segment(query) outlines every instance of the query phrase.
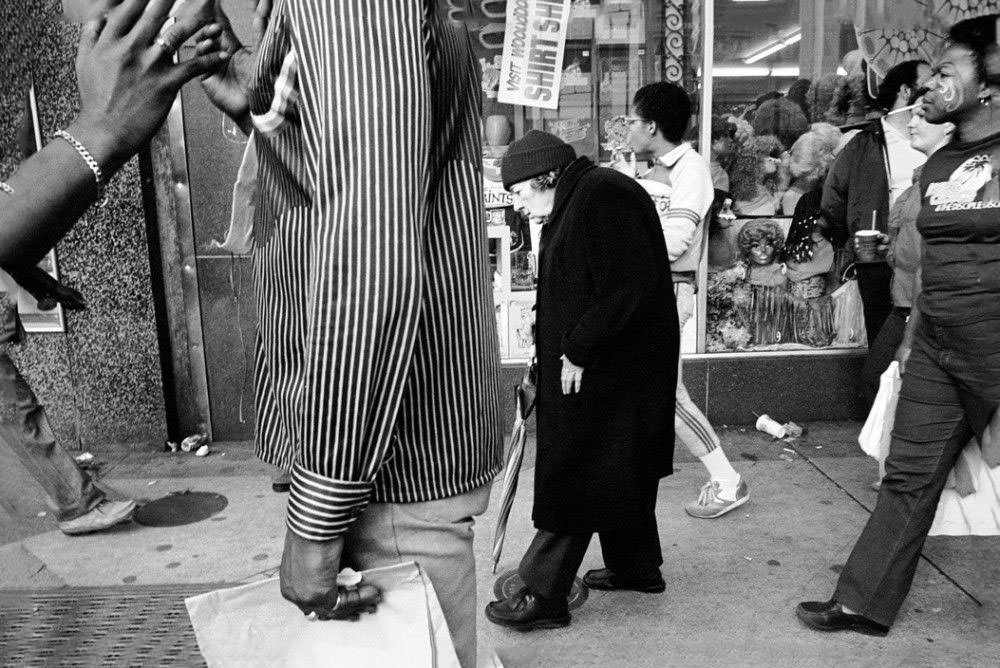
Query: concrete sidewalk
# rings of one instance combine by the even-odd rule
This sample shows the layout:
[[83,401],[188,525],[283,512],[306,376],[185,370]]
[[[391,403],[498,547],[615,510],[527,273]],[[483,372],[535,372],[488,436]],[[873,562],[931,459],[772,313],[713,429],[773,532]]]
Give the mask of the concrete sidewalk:
[[[825,635],[805,630],[794,617],[793,606],[802,599],[826,599],[876,498],[868,486],[877,476],[876,465],[856,448],[857,423],[810,424],[811,432],[793,446],[748,429],[723,430],[723,447],[750,484],[752,502],[730,515],[710,521],[691,519],[682,511],[706,477],[700,464],[678,449],[678,473],[661,482],[658,511],[667,592],[659,595],[592,592],[567,629],[523,634],[496,627],[479,616],[481,655],[494,648],[506,666],[838,666],[988,666],[997,665],[1000,591],[1000,538],[931,538],[918,571],[913,590],[891,634],[883,640],[852,634]],[[22,487],[17,504],[0,510],[0,590],[55,590],[61,587],[132,587],[246,582],[274,575],[280,560],[285,496],[270,492],[270,468],[256,461],[246,444],[221,444],[204,460],[183,454],[98,455],[105,463],[100,482],[114,493],[148,501],[188,490],[225,495],[229,505],[208,519],[178,527],[148,527],[132,524],[101,534],[69,538],[57,531],[41,497],[3,456],[4,484]],[[529,449],[499,571],[513,569],[531,538],[532,453]],[[476,542],[480,610],[494,596],[490,554],[499,488],[496,484],[490,510],[479,521]],[[602,566],[596,540],[584,561],[584,569]]]

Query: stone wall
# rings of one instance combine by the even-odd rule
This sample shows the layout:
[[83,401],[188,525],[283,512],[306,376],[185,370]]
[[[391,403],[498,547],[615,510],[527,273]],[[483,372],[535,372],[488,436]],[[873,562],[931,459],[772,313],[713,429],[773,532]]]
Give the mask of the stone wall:
[[[92,208],[57,248],[57,263],[62,280],[84,294],[90,310],[79,314],[67,313],[65,333],[30,333],[26,342],[12,348],[11,354],[46,408],[56,433],[69,450],[118,447],[150,447],[166,436],[166,421],[146,230],[138,164],[134,159],[110,182],[105,205]],[[0,8],[0,178],[14,171],[21,158],[15,138],[24,115],[24,103],[30,72],[34,75],[44,143],[72,120],[79,105],[74,66],[79,27],[64,20],[59,0],[2,0]]]

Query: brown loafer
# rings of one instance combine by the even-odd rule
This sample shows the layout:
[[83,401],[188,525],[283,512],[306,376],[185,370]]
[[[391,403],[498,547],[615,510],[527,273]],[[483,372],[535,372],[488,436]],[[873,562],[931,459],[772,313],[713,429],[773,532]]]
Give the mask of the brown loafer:
[[609,568],[589,570],[585,575],[583,581],[589,588],[608,591],[626,590],[647,593],[662,593],[665,589],[665,582],[661,576],[638,579],[624,576],[617,574]]
[[796,615],[806,626],[814,630],[826,632],[847,631],[853,631],[872,636],[883,637],[887,635],[890,628],[861,615],[845,613],[840,603],[832,600],[821,602],[817,601],[801,602],[796,609]]

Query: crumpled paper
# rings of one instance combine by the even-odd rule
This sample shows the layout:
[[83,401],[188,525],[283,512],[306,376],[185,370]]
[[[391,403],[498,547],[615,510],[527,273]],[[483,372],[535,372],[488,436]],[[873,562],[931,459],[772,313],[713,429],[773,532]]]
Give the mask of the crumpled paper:
[[309,621],[296,606],[282,598],[277,578],[191,597],[185,601],[201,652],[210,668],[255,667],[317,668],[327,666],[350,666],[354,668],[400,666],[458,668],[459,664],[445,619],[432,584],[415,562],[363,571],[364,579],[382,589],[383,599],[375,614],[361,614],[359,621]]

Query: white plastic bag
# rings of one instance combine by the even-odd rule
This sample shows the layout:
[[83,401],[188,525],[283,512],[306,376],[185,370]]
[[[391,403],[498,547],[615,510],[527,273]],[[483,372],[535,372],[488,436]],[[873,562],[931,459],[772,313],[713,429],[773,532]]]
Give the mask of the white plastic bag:
[[327,666],[350,666],[354,668],[384,668],[388,666],[412,666],[416,668],[458,668],[459,664],[445,619],[431,582],[414,562],[362,572],[364,580],[382,589],[383,599],[375,614],[361,614],[359,621],[309,621],[295,605],[281,597],[278,578],[195,596],[185,601],[201,652],[210,668],[236,667],[243,668],[321,668]]
[[880,378],[879,388],[871,410],[858,438],[859,444],[864,452],[881,463],[885,461],[888,454],[896,408],[898,401],[901,382],[898,362],[892,361]]

